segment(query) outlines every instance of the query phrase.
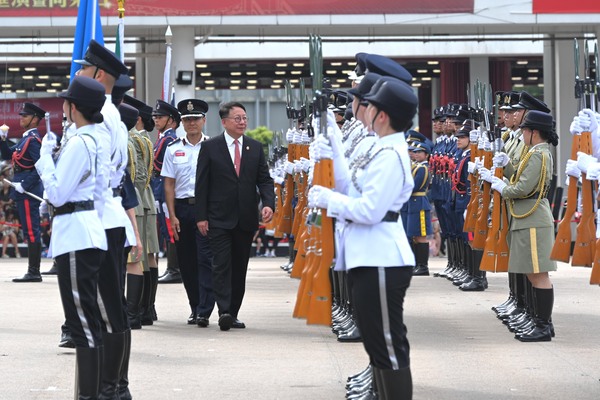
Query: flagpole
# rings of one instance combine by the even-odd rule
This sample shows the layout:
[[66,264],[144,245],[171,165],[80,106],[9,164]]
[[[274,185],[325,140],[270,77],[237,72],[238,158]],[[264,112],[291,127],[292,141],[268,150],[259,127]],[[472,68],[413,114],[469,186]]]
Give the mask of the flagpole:
[[167,28],[165,35],[166,51],[165,66],[164,70],[163,83],[163,91],[162,95],[163,101],[170,102],[170,96],[169,94],[171,85],[170,82],[171,62],[172,44],[172,39],[173,35],[169,24]]

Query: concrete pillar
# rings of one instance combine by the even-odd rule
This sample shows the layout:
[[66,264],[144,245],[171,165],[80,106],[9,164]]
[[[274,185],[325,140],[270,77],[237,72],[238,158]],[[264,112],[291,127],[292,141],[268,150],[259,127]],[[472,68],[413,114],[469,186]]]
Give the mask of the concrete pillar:
[[[556,129],[559,136],[559,144],[556,149],[555,170],[558,176],[558,184],[563,185],[565,180],[564,167],[570,155],[572,139],[568,129],[573,117],[578,111],[577,101],[574,97],[574,80],[575,74],[573,40],[550,40],[545,43],[544,48],[544,97],[556,120]],[[583,71],[583,62],[581,58],[580,71]],[[580,49],[582,56],[584,49]]]
[[[195,98],[195,32],[194,27],[181,26],[172,28],[173,35],[171,81],[175,86],[175,94],[176,102],[189,98]],[[176,81],[179,71],[192,71],[192,82],[188,85],[179,85]]]
[[[477,56],[469,58],[469,78],[471,90],[470,97],[471,95],[471,106],[474,106],[473,99],[473,89],[477,80],[486,85],[488,85],[490,81],[489,76],[489,57],[484,57]],[[494,87],[493,90],[497,90]]]

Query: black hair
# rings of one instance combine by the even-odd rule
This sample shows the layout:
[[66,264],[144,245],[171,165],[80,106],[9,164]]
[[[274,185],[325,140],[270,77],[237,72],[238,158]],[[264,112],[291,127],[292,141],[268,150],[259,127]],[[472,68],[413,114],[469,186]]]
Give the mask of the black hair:
[[143,118],[142,116],[142,121],[144,125],[144,130],[147,130],[145,131],[150,132],[154,130],[155,126],[155,124],[152,118]]
[[92,108],[91,108],[87,106],[79,105],[75,103],[70,103],[75,105],[76,109],[80,112],[85,119],[91,122],[96,123],[102,123],[104,120],[103,116],[100,109]]
[[540,130],[538,129],[541,138],[547,142],[548,143],[554,145],[552,146],[557,146],[559,141],[559,137],[554,129],[552,131]]
[[389,114],[388,114],[390,122],[390,126],[397,132],[404,132],[410,129],[413,125],[412,118],[410,119],[400,118],[394,117]]
[[228,102],[220,105],[219,114],[220,118],[223,119],[229,116],[231,109],[237,107],[243,109],[245,113],[246,111],[245,107],[240,103],[238,102]]

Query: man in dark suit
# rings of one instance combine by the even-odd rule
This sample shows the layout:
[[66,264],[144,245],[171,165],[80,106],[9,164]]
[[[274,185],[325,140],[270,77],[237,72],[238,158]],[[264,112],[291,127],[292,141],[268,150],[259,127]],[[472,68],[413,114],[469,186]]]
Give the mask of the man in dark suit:
[[262,144],[244,135],[247,128],[246,110],[242,104],[235,102],[222,104],[219,111],[224,133],[202,143],[197,165],[195,194],[196,221],[201,234],[208,235],[213,255],[213,290],[219,313],[219,328],[225,331],[231,328],[244,328],[245,324],[237,319],[244,295],[246,274],[253,236],[258,227],[258,205],[260,197],[263,207],[261,211],[263,222],[268,222],[272,219],[274,207],[274,184],[269,172]]

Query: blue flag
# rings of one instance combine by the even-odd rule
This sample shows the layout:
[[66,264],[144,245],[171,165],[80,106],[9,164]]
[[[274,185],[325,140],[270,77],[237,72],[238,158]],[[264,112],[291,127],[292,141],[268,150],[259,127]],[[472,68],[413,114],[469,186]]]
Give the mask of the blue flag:
[[80,0],[76,25],[74,40],[70,77],[71,81],[81,66],[73,61],[83,59],[89,43],[92,38],[103,45],[104,41],[101,23],[99,5],[97,0]]

